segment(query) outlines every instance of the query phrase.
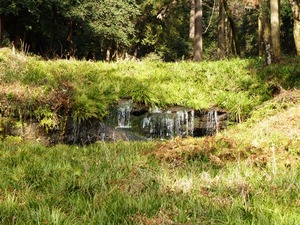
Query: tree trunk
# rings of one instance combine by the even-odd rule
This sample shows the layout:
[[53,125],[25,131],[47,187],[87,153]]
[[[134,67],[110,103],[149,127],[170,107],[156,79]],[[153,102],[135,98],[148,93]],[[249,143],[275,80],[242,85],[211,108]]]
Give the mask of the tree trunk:
[[112,49],[110,45],[107,49],[106,54],[106,62],[110,62],[111,53],[111,49]]
[[293,32],[294,36],[294,40],[297,52],[297,55],[300,55],[300,0],[290,0],[290,2],[293,14],[294,24]]
[[281,53],[280,36],[280,8],[279,10],[280,4],[280,0],[270,0],[270,10],[271,28],[271,41],[274,59],[274,61],[278,61],[280,58]]
[[67,27],[66,42],[65,51],[66,57],[68,60],[71,56],[75,56],[73,54],[73,22],[74,21],[71,20],[67,21]]
[[0,46],[3,41],[3,28],[2,17],[0,14]]
[[261,13],[258,18],[258,47],[259,57],[262,57],[263,55],[263,29],[262,20]]
[[[232,34],[232,30],[230,24],[228,23],[226,23],[226,44],[228,52],[229,53],[234,54],[235,50],[233,38]],[[229,52],[229,48],[230,50],[232,52]]]
[[237,28],[231,11],[228,6],[227,1],[228,0],[224,0],[224,8],[226,12],[227,16],[230,26],[230,27],[232,31],[232,35],[234,42],[235,55],[236,53],[239,57],[241,53],[240,50],[239,37],[237,32]]
[[264,51],[266,59],[266,64],[269,65],[273,62],[273,54],[271,42],[271,34],[270,21],[268,15],[268,0],[262,0],[261,3],[261,7],[260,9],[263,33],[263,42],[265,51]]
[[297,52],[297,55],[300,55],[300,20],[294,20],[294,39]]
[[190,9],[191,7],[190,12],[190,22],[189,37],[192,39],[194,39],[195,35],[195,4],[194,0],[190,0],[190,7],[191,5]]
[[226,46],[225,21],[225,13],[224,2],[223,0],[219,0],[219,10],[218,27],[218,58],[220,59],[225,58],[226,52]]
[[194,47],[194,56],[193,60],[196,61],[201,61],[202,57],[202,18],[202,0],[195,0],[195,28]]
[[266,60],[266,64],[269,65],[273,63],[273,56],[271,41],[271,33],[270,24],[266,21],[265,20],[264,31],[264,38],[265,52]]

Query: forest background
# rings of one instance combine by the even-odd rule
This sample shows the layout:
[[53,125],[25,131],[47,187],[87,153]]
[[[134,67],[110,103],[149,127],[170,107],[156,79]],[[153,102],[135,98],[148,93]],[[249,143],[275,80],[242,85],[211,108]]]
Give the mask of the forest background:
[[[201,47],[201,58],[212,60],[239,55],[243,57],[252,57],[262,55],[266,48],[262,43],[266,42],[267,30],[271,13],[269,0],[245,0],[241,1],[233,0],[205,0],[201,1],[181,0],[125,0],[121,1],[113,0],[21,0],[0,0],[0,42],[2,46],[13,45],[18,48],[40,55],[46,58],[68,58],[73,57],[79,59],[105,60],[107,61],[123,59],[141,58],[151,53],[166,61],[176,61],[184,59],[192,59],[194,52],[194,19],[195,3],[201,3],[201,37],[203,37],[203,47]],[[272,0],[271,4],[280,5],[280,12],[279,36],[281,44],[284,44],[282,54],[297,54],[295,45],[299,26],[299,1],[287,0]]]

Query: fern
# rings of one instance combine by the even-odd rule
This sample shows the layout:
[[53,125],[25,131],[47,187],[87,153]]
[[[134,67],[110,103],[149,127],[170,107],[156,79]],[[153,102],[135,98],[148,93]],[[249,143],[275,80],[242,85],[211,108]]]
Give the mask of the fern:
[[52,131],[53,130],[57,128],[58,128],[59,124],[59,118],[57,114],[50,109],[46,107],[46,108],[39,107],[39,108],[34,111],[34,114],[35,116],[38,120],[40,124],[40,126],[45,128],[46,132]]
[[93,118],[97,118],[97,107],[96,103],[92,100],[88,98],[86,94],[79,94],[81,95],[76,95],[74,101],[72,112],[72,117],[74,121],[80,124],[82,122],[89,119]]

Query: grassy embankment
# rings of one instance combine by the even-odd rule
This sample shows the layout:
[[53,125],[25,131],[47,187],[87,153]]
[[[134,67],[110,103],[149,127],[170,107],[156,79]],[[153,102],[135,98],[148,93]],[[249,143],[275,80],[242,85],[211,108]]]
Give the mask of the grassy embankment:
[[[89,116],[100,116],[106,111],[96,104],[96,99],[91,98],[93,92],[102,93],[97,100],[113,103],[117,99],[125,96],[151,104],[161,100],[163,105],[177,104],[200,108],[215,106],[229,110],[239,118],[250,116],[246,122],[236,125],[213,137],[199,138],[176,139],[164,142],[131,142],[99,143],[84,147],[60,145],[48,147],[35,143],[23,143],[18,139],[10,137],[0,142],[0,221],[4,224],[297,224],[300,220],[300,167],[299,163],[300,145],[299,128],[300,120],[299,59],[261,70],[256,60],[238,60],[195,64],[191,63],[166,64],[159,62],[152,62],[108,64],[102,63],[54,61],[47,62],[10,55],[4,57],[20,57],[21,62],[6,61],[0,53],[1,90],[1,111],[5,119],[35,116],[35,111],[40,107],[54,113],[60,120],[62,111],[50,102],[52,93],[65,93],[61,99],[69,99],[66,110],[79,121]],[[82,114],[83,110],[77,111],[79,106],[87,109],[95,107],[95,114]],[[268,91],[278,92],[281,86],[285,89],[272,98]],[[106,96],[105,90],[112,90],[116,97]],[[4,115],[8,110],[9,101],[13,116]],[[78,99],[89,102],[89,105],[80,105]],[[36,70],[36,78],[32,77],[32,70]],[[31,113],[22,111],[31,108]]]
[[41,60],[36,57],[27,57],[22,54],[14,54],[8,49],[0,49],[0,92],[2,116],[23,119],[31,117],[39,120],[42,126],[50,130],[58,126],[63,127],[66,115],[70,115],[77,122],[96,117],[101,119],[108,111],[109,106],[115,103],[121,98],[130,98],[135,102],[140,102],[150,105],[156,105],[162,107],[170,105],[177,105],[201,109],[216,107],[227,110],[242,121],[247,117],[253,108],[270,97],[271,87],[253,72],[262,64],[257,60],[242,60],[238,59],[227,61],[195,63],[188,62],[166,63],[155,60],[146,60],[139,62],[128,62],[112,63],[65,60],[45,61]]

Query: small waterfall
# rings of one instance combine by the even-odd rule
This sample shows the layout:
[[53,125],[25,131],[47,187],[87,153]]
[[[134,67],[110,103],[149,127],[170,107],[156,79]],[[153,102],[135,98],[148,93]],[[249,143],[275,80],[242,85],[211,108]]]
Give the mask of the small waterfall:
[[194,114],[194,110],[192,110],[190,114],[191,114],[190,117],[189,124],[190,122],[190,136],[194,136],[194,126],[195,124],[194,123],[195,119]]
[[106,133],[102,133],[100,134],[101,136],[101,141],[105,141],[105,139]]
[[130,122],[131,110],[130,101],[128,101],[118,107],[117,112],[117,128],[129,128],[131,127]]
[[215,121],[215,132],[218,133],[218,126],[219,128],[218,124],[219,120],[218,122],[218,115],[217,111],[214,111],[214,113],[215,117],[214,115]]
[[160,109],[156,106],[154,108],[150,108],[149,112],[152,113],[162,113],[162,110]]
[[165,118],[166,128],[166,136],[167,138],[171,138],[174,137],[175,133],[174,135],[174,119],[172,115],[171,111],[167,111],[166,114],[167,115],[169,116]]
[[190,124],[194,124],[194,126],[192,130],[194,131],[193,136],[200,136],[198,137],[205,136],[211,136],[217,133],[221,130],[228,126],[229,114],[225,111],[220,111],[213,109],[211,110],[203,110],[195,111],[195,117],[194,115],[195,122]]
[[168,110],[164,111],[158,108],[153,108],[147,116],[143,118],[142,123],[142,127],[147,136],[148,133],[149,138],[154,139],[158,138],[162,140],[165,139],[169,139],[178,136],[184,137],[188,135],[192,135],[194,127],[194,112],[183,109],[177,110]]
[[176,128],[177,128],[176,130],[179,135],[180,136],[182,137],[187,136],[189,127],[188,120],[188,115],[187,111],[183,110],[185,111],[178,111],[177,113]]
[[215,134],[218,130],[218,118],[217,111],[213,110],[214,111],[208,111],[206,117],[207,118],[206,129],[208,135],[212,135]]
[[142,104],[132,103],[131,100],[120,100],[118,105],[111,109],[110,114],[102,121],[95,119],[84,121],[80,124],[76,123],[70,119],[66,127],[66,134],[63,138],[65,143],[74,144],[86,144],[98,141],[134,140],[161,139],[161,140],[174,138],[175,137],[182,137],[191,136],[198,137],[210,135],[213,135],[228,126],[229,114],[225,111],[218,111],[214,109],[208,110],[193,110],[185,107],[175,106],[170,107],[164,110],[157,107],[149,108]]
[[149,134],[152,139],[155,138],[164,139],[165,136],[171,132],[167,126],[167,121],[170,121],[171,118],[166,118],[164,114],[163,113],[155,112],[157,113],[152,113],[148,118],[149,124],[148,122],[148,127],[146,126],[144,126],[146,133],[150,133]]

